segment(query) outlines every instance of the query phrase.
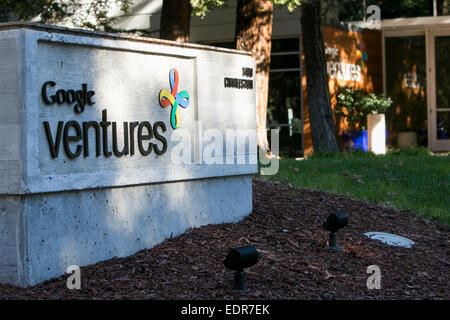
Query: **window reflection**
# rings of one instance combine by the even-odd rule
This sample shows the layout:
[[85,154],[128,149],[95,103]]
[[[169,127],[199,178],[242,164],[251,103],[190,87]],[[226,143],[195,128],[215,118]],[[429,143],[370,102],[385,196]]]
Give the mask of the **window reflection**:
[[435,40],[436,74],[436,106],[438,109],[443,108],[450,108],[450,65],[449,61],[450,45],[450,37],[449,36],[445,37],[436,37]]
[[427,125],[426,64],[425,36],[412,36],[408,37],[397,37],[385,38],[386,49],[385,53],[386,57],[386,94],[391,97],[394,102],[392,107],[387,110],[386,115],[387,126],[390,133],[389,137],[391,145],[395,145],[397,134],[401,132],[409,131],[416,132],[419,138],[419,144],[426,145],[427,141],[426,135]]
[[268,101],[267,128],[276,128],[280,130],[279,134],[280,142],[280,153],[294,157],[303,155],[302,135],[302,112],[300,96],[301,89],[300,68],[299,38],[292,38],[288,39],[272,39],[272,49],[269,82],[269,97]]

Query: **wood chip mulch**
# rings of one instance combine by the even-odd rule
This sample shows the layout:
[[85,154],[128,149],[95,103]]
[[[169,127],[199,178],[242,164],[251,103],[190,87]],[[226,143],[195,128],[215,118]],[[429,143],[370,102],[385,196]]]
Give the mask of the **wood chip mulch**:
[[[424,220],[406,212],[401,212],[342,196],[332,195],[317,191],[295,189],[282,184],[257,180],[253,181],[254,211],[240,223],[205,226],[191,230],[181,236],[167,240],[149,250],[143,250],[125,258],[116,258],[81,268],[82,290],[69,290],[66,286],[67,275],[26,289],[0,284],[0,299],[297,299],[450,299],[450,269],[449,228],[436,222]],[[230,248],[248,244],[254,245],[261,255],[256,266],[246,269],[248,293],[237,293],[233,291],[233,272],[223,268],[223,261]],[[350,218],[349,225],[338,233],[339,244],[345,249],[341,253],[325,251],[329,234],[320,227],[328,214],[336,210],[345,210]],[[416,242],[412,249],[389,246],[367,238],[362,234],[369,231],[379,231],[397,234],[408,238]],[[367,289],[366,282],[368,277],[367,268],[372,264],[381,268],[381,289]]]

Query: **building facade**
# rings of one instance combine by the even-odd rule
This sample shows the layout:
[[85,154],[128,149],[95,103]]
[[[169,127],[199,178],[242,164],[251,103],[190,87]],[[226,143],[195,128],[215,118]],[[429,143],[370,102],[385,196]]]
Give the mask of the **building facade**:
[[[337,1],[327,1],[328,6],[324,9],[326,25],[323,30],[327,57],[327,69],[330,80],[330,90],[333,107],[336,102],[335,92],[339,86],[349,86],[377,93],[384,93],[393,99],[394,104],[386,113],[388,147],[415,145],[427,146],[434,151],[450,151],[450,84],[447,57],[450,48],[450,16],[437,16],[384,20],[381,24],[381,30],[371,30],[339,22]],[[289,12],[286,8],[274,6],[274,10],[267,124],[267,129],[280,129],[280,150],[283,155],[300,156],[313,152],[307,109],[306,90],[306,78],[303,73],[300,11]],[[231,0],[225,7],[208,12],[204,19],[193,16],[191,20],[190,42],[232,48],[235,28],[236,0]],[[118,9],[110,13],[117,18],[113,27],[125,31],[144,31],[146,36],[158,38],[163,0],[135,0],[131,12],[125,15]],[[347,129],[346,122],[335,118],[338,137]]]

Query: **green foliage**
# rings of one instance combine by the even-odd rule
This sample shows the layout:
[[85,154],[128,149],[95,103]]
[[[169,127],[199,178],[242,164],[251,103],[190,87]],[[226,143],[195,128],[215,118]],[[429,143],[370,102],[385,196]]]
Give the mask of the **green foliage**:
[[388,151],[389,156],[390,155],[403,156],[430,156],[434,154],[426,148],[424,147],[416,147],[412,146],[407,148],[401,149],[393,149]]
[[[381,11],[381,18],[385,19],[427,16],[433,16],[433,5],[432,1],[426,0],[366,0],[367,6],[376,5],[380,7]],[[361,0],[339,0],[339,18],[343,21],[354,21],[363,20],[363,9]],[[444,0],[438,0],[438,6],[440,11],[446,11],[443,8]]]
[[76,0],[67,0],[63,1],[53,0],[36,0],[32,1],[26,0],[0,0],[0,21],[7,21],[12,14],[17,19],[21,21],[27,21],[39,15],[42,23],[46,23],[53,24],[61,22],[69,22],[78,27],[86,27],[92,29],[98,29],[108,31],[112,30],[109,25],[116,19],[108,15],[111,8],[118,5],[122,11],[129,12],[133,0],[94,0],[90,1]]
[[[133,0],[67,0],[63,1],[55,0],[36,0],[32,1],[26,0],[0,0],[0,22],[8,21],[11,15],[21,21],[27,21],[39,15],[43,23],[48,23],[52,24],[64,21],[69,21],[76,26],[83,27],[87,27],[91,29],[102,29],[108,31],[115,31],[110,28],[110,24],[116,19],[108,16],[108,12],[114,4],[120,5],[122,11],[128,13]],[[204,18],[208,12],[216,8],[224,7],[228,4],[229,0],[190,0],[192,8],[192,14]],[[299,7],[304,0],[273,0],[274,4],[287,7],[289,11],[293,11]],[[94,21],[90,21],[89,17],[94,17]]]
[[3,22],[8,21],[10,15],[12,15],[19,20],[26,21],[40,14],[41,14],[43,21],[49,21],[52,17],[57,18],[61,18],[67,14],[64,12],[68,10],[69,4],[57,2],[58,1],[40,0],[31,1],[23,0],[0,0],[0,21]]
[[347,87],[339,87],[337,94],[337,105],[335,109],[335,114],[341,117],[346,118],[351,129],[356,129],[358,125],[363,122],[366,115],[362,109],[361,102],[363,95],[362,90],[355,90],[351,88]]
[[[190,0],[192,9],[192,14],[199,17],[204,18],[208,12],[216,8],[224,7],[224,6],[228,5],[229,1],[227,0]],[[272,0],[275,5],[282,6],[286,6],[289,11],[291,12],[299,8],[302,2],[308,1],[306,0]]]
[[273,176],[261,176],[262,178],[289,183],[296,187],[319,190],[364,200],[401,210],[407,210],[429,219],[434,219],[450,225],[450,182],[448,178],[450,175],[449,156],[431,156],[421,148],[416,148],[402,153],[390,153],[386,155],[370,155],[364,156],[357,153],[339,153],[318,154],[301,161],[290,159],[281,159],[279,172]]
[[306,2],[308,0],[273,0],[274,4],[280,6],[286,6],[289,11],[291,12],[295,10],[300,7],[302,3]]
[[346,118],[351,129],[355,129],[358,127],[365,130],[367,123],[367,114],[374,114],[383,113],[392,105],[393,101],[389,97],[387,98],[382,95],[368,94],[365,91],[354,89],[350,87],[339,87],[337,94],[337,106],[334,113],[340,117]]
[[361,105],[364,107],[362,108],[368,112],[368,114],[379,114],[383,113],[391,106],[393,102],[390,97],[386,97],[383,95],[376,95],[372,93],[370,94],[362,97]]
[[307,158],[309,159],[314,158],[314,159],[335,158],[344,158],[355,157],[362,158],[360,157],[368,158],[376,156],[372,151],[368,151],[366,152],[360,149],[350,149],[346,152],[339,152],[319,151],[315,151],[312,155]]
[[346,154],[343,152],[336,152],[324,151],[318,150],[320,151],[314,151],[314,153],[312,155],[308,156],[308,159],[317,159],[336,158],[345,158]]
[[223,6],[227,5],[228,1],[226,0],[190,0],[191,5],[192,9],[192,14],[196,16],[200,16],[201,18],[205,17],[207,12],[212,10],[215,8],[223,7]]
[[345,153],[346,155],[346,157],[351,157],[366,158],[370,158],[376,156],[376,154],[371,151],[365,151],[360,148],[361,149],[350,149]]
[[[101,29],[107,31],[114,31],[110,26],[115,19],[109,16],[108,12],[114,4],[119,4],[122,11],[128,13],[133,0],[94,0],[90,1],[82,0],[67,0],[63,1],[55,0],[36,0],[32,1],[26,0],[0,0],[0,22],[5,22],[9,20],[11,15],[21,21],[27,21],[39,15],[43,23],[55,24],[64,21],[69,21],[74,25],[80,27],[85,27],[96,30]],[[190,0],[192,8],[192,14],[204,18],[208,12],[216,8],[224,7],[228,4],[228,0]],[[286,6],[291,12],[298,8],[304,0],[273,0],[274,4],[281,6]],[[94,17],[94,21],[90,21],[89,17]]]

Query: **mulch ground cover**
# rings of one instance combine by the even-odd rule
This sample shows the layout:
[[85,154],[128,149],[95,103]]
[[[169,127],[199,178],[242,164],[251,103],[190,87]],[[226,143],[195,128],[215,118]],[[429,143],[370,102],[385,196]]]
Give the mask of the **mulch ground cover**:
[[[167,240],[151,249],[140,251],[126,258],[117,258],[81,268],[82,290],[69,290],[66,286],[67,275],[26,289],[0,284],[0,299],[450,299],[449,283],[450,245],[449,230],[447,226],[420,218],[406,212],[401,212],[349,198],[316,191],[294,189],[289,186],[277,183],[255,180],[253,184],[254,211],[241,222],[207,226],[193,229],[178,237]],[[256,265],[246,270],[247,277],[246,285],[251,291],[244,293],[233,292],[233,272],[224,268],[223,261],[230,248],[248,244],[254,245],[260,253],[260,259]],[[328,214],[336,210],[345,210],[349,216],[349,226],[339,231],[339,243],[344,252],[330,252],[323,250],[327,245],[328,235],[321,226]],[[362,234],[369,231],[380,231],[402,235],[416,242],[412,249],[389,246],[367,238]],[[367,289],[366,282],[368,277],[367,268],[372,264],[381,268],[381,289]]]

